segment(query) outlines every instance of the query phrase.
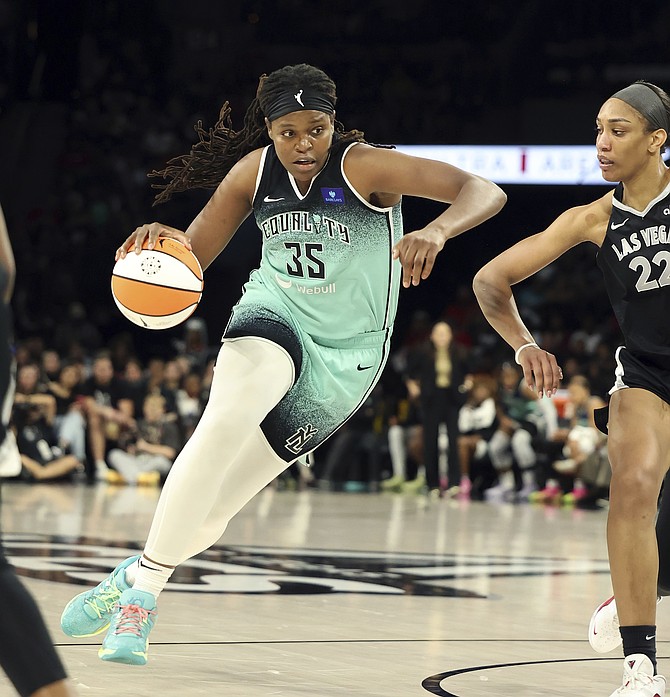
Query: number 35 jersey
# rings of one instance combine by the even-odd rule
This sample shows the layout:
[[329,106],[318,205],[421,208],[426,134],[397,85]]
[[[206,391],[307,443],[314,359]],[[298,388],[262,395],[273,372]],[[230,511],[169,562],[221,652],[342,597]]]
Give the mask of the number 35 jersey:
[[670,185],[641,212],[622,203],[623,187],[620,183],[614,191],[612,211],[604,241],[598,253],[598,264],[603,273],[606,287],[612,306],[624,336],[626,348],[642,359],[659,367],[670,369]]
[[376,207],[364,200],[351,186],[344,172],[344,161],[349,150],[358,144],[333,148],[325,167],[314,177],[306,194],[301,194],[296,181],[281,164],[272,145],[263,150],[253,205],[255,218],[263,238],[261,266],[252,273],[249,284],[263,284],[269,302],[276,307],[276,301],[304,331],[316,339],[337,340],[369,332],[390,332],[395,318],[401,273],[400,262],[392,260],[392,250],[403,234],[400,203],[388,208]]

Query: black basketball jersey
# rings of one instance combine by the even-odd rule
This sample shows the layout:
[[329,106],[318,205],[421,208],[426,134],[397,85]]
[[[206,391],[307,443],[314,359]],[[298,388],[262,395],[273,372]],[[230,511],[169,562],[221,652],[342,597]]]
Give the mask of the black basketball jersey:
[[598,264],[602,271],[610,301],[624,336],[626,347],[642,359],[660,367],[670,368],[670,185],[641,212],[623,204],[623,185],[619,184],[614,192],[612,212],[608,224],[606,236],[597,256]]

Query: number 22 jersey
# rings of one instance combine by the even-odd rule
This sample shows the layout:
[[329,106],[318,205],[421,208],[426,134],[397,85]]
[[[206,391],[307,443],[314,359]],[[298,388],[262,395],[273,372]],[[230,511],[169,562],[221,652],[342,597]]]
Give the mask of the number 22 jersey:
[[605,238],[597,257],[613,309],[624,336],[626,348],[643,360],[661,368],[670,369],[670,184],[641,212],[622,203],[623,185],[619,183],[614,192],[611,214]]

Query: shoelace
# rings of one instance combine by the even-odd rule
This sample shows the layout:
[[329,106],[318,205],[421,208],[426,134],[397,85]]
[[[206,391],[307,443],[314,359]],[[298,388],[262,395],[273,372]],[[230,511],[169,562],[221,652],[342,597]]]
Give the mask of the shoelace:
[[114,579],[106,581],[100,589],[101,590],[92,593],[90,597],[86,598],[84,602],[97,614],[100,619],[103,613],[108,613],[113,609],[121,594],[121,590],[118,588]]
[[157,614],[155,610],[148,610],[138,605],[130,604],[117,607],[119,613],[114,632],[115,635],[124,634],[133,634],[141,638],[142,624],[148,622],[149,616]]
[[629,674],[628,679],[624,685],[618,690],[619,693],[624,694],[630,689],[637,689],[648,686],[653,684],[654,678],[644,673],[634,672],[636,673]]

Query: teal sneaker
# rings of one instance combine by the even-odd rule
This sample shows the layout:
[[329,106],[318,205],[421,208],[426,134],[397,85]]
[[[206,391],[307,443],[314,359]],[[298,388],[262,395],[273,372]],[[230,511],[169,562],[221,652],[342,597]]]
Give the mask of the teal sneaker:
[[76,596],[67,604],[61,616],[61,628],[66,635],[77,638],[90,637],[105,631],[108,627],[117,602],[123,591],[129,588],[125,578],[125,569],[139,559],[139,555],[127,559],[117,566],[115,570],[99,584],[94,589],[83,592]]
[[156,611],[156,600],[154,596],[147,592],[130,588],[124,591],[119,599],[115,613],[111,619],[111,623],[98,654],[102,660],[133,665],[146,665],[148,658],[148,636],[155,623]]

